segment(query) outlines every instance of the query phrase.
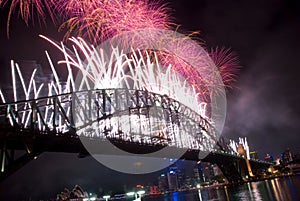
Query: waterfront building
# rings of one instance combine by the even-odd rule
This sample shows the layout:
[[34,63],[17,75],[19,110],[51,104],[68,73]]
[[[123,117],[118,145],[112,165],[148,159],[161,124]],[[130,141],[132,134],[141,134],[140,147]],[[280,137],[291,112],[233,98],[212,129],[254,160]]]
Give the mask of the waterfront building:
[[178,180],[176,172],[172,170],[170,170],[167,174],[168,186],[168,190],[170,191],[174,191],[178,190],[179,185],[178,184]]
[[212,181],[212,179],[214,176],[214,172],[213,167],[215,166],[209,163],[205,163],[203,167],[204,182],[208,182]]
[[282,163],[284,164],[288,164],[292,162],[293,161],[293,157],[292,153],[289,148],[285,150],[281,155]]
[[200,183],[204,182],[204,177],[202,163],[200,162],[198,162],[195,166],[193,170],[194,174],[195,184],[196,185]]
[[158,190],[161,192],[166,192],[168,189],[168,183],[166,174],[161,174],[158,178]]

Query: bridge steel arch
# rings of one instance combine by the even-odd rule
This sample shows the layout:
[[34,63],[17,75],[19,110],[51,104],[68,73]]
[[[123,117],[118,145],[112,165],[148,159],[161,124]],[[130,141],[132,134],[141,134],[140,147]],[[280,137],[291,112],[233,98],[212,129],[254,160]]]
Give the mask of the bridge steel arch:
[[[171,158],[172,156],[172,150],[179,149],[188,150],[196,150],[208,153],[212,150],[217,141],[217,135],[212,124],[206,119],[186,106],[167,96],[140,90],[120,89],[96,89],[94,90],[81,91],[35,99],[2,104],[0,106],[0,125],[1,129],[0,133],[1,145],[1,177],[4,178],[18,169],[41,153],[47,151],[58,151],[84,154],[88,154],[80,141],[79,136],[88,139],[97,139],[105,143],[112,143],[122,149],[128,150],[124,144],[131,144],[140,148],[129,149],[129,153],[139,149],[142,154],[148,151],[155,151],[167,147],[170,149]],[[16,158],[16,152],[24,151],[20,157]]]

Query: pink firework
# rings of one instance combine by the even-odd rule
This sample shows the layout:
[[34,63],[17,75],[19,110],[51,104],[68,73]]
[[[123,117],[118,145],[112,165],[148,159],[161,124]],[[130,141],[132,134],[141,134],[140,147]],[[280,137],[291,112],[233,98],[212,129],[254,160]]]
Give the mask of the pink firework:
[[[151,1],[147,0],[11,0],[0,0],[0,6],[10,5],[7,27],[7,31],[9,31],[9,24],[12,13],[17,9],[22,19],[27,23],[35,15],[44,20],[47,12],[50,15],[53,21],[59,16],[65,22],[61,25],[61,29],[66,28],[66,38],[72,35],[81,36],[85,38],[89,38],[93,43],[97,43],[109,38],[123,33],[127,31],[132,31],[140,29],[159,29],[163,30],[170,29],[172,25],[169,13],[170,9],[165,5],[156,0]],[[191,37],[195,38],[195,34],[191,34],[185,38],[179,38],[171,36],[162,37],[161,47],[157,46],[155,51],[162,64],[167,65],[171,65],[175,71],[185,76],[190,84],[194,87],[197,92],[204,96],[209,96],[209,92],[208,88],[229,87],[236,77],[236,73],[239,67],[237,58],[229,49],[221,48],[212,49],[209,53],[198,50],[199,41],[190,44]],[[131,43],[141,43],[141,45],[155,43],[160,43],[160,41],[152,41],[158,37],[151,35],[153,40],[146,41],[142,38],[132,39]],[[180,54],[181,56],[164,51],[165,40],[167,37],[169,48]],[[216,69],[211,68],[211,61],[204,59],[208,53],[220,71],[216,72]],[[218,80],[219,73],[224,83],[214,82],[214,80]],[[196,66],[185,61],[195,61]],[[136,36],[131,36],[127,38],[133,38]]]
[[54,21],[54,14],[51,9],[53,5],[55,2],[52,0],[4,0],[0,0],[0,5],[1,7],[5,6],[10,3],[10,7],[8,16],[7,25],[7,34],[9,37],[9,29],[11,16],[15,10],[18,10],[18,12],[21,17],[25,22],[28,25],[30,19],[34,17],[35,13],[38,17],[38,19],[43,21],[45,18],[47,12],[51,17]]
[[[172,69],[184,76],[188,82],[192,85],[197,93],[204,99],[209,98],[210,94],[210,91],[212,88],[217,89],[225,86],[220,83],[216,82],[217,78],[215,72],[213,72],[212,66],[207,53],[203,49],[199,49],[200,44],[204,44],[200,41],[194,41],[190,38],[196,36],[197,33],[193,33],[188,36],[184,37],[179,37],[169,36],[170,40],[167,42],[168,46],[168,49],[172,50],[173,53],[161,51],[160,50],[157,54],[159,57],[162,64],[167,66],[171,64]],[[164,49],[164,46],[158,49]],[[192,61],[194,63],[188,63]]]
[[146,28],[169,29],[171,25],[169,14],[168,15],[169,9],[163,4],[162,6],[159,2],[144,0],[98,0],[92,1],[88,0],[82,1],[68,0],[70,1],[60,0],[60,3],[56,4],[56,10],[62,13],[60,14],[68,17],[68,19],[61,27],[67,27],[67,31],[66,38],[73,34],[77,35],[87,37],[94,43],[98,42],[126,31],[129,31]]
[[66,21],[61,25],[61,29],[66,28],[66,38],[72,35],[88,37],[93,43],[95,43],[121,33],[125,31],[129,31],[138,29],[149,28],[168,29],[171,25],[169,14],[169,9],[163,4],[157,1],[139,0],[11,0],[0,0],[0,5],[5,6],[10,3],[10,7],[7,24],[7,32],[8,32],[12,13],[17,10],[22,19],[28,24],[29,21],[35,14],[39,19],[44,20],[47,12],[54,22],[58,17]]
[[210,53],[209,51],[210,56],[217,67],[221,76],[225,86],[227,87],[231,87],[232,82],[236,81],[237,74],[240,67],[238,59],[234,52],[232,52],[229,48],[227,49],[223,47],[222,48],[216,47],[215,49],[211,47]]

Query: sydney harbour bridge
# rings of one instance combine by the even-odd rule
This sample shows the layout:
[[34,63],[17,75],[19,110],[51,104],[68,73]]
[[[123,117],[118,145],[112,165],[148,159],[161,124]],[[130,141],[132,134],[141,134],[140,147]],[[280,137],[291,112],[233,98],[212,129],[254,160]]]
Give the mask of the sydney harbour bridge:
[[[229,147],[217,137],[213,125],[207,120],[186,106],[168,96],[140,90],[120,89],[93,89],[40,98],[0,104],[0,113],[1,163],[1,179],[5,178],[44,152],[59,152],[76,153],[80,156],[85,156],[90,154],[82,143],[90,143],[95,146],[106,146],[110,143],[128,153],[141,154],[155,152],[161,149],[168,149],[167,154],[160,157],[173,158],[174,150],[184,150],[181,159],[199,161],[199,153],[208,153],[202,160],[217,164],[230,182],[237,182],[241,181],[250,175],[255,175],[269,167],[270,163],[254,160],[249,160],[251,168],[250,173],[244,156],[238,155],[230,152]],[[101,149],[102,154],[115,154],[107,149]]]
[[[71,18],[62,24],[70,29],[64,38],[68,38],[74,29],[73,16],[82,16],[75,24],[79,25],[78,33],[86,32],[84,35],[91,39],[97,44],[101,41],[102,47],[87,44],[83,38],[72,37],[67,40],[73,44],[70,48],[61,43],[53,41],[44,36],[40,36],[54,46],[63,56],[64,60],[57,62],[65,65],[68,73],[64,87],[48,52],[46,54],[53,76],[44,83],[39,82],[36,69],[27,77],[22,77],[21,68],[11,60],[12,84],[11,94],[13,98],[7,98],[0,88],[0,96],[1,101],[0,108],[0,180],[4,179],[44,152],[57,152],[76,153],[81,157],[96,154],[101,154],[109,156],[120,154],[116,150],[123,150],[122,154],[126,157],[126,153],[138,156],[159,152],[159,158],[177,158],[196,161],[204,161],[217,164],[229,182],[239,182],[259,174],[268,168],[271,164],[266,162],[248,159],[243,148],[233,151],[217,131],[216,126],[206,115],[200,95],[210,96],[211,89],[220,89],[225,98],[224,83],[234,80],[229,67],[235,64],[235,59],[223,49],[209,53],[189,37],[172,31],[168,11],[157,2],[148,3],[143,1],[122,1],[117,3],[113,1],[83,1],[73,5],[75,1],[59,3],[50,1],[24,2],[26,9],[20,6],[20,13],[26,24],[31,17],[31,8],[37,8],[38,14],[45,19],[44,10],[52,16]],[[9,13],[14,11],[19,1],[13,1]],[[79,80],[73,76],[80,71]],[[218,75],[222,68],[223,76]],[[216,61],[210,59],[214,54]],[[116,38],[102,41],[113,36]],[[112,145],[118,149],[111,149]]]

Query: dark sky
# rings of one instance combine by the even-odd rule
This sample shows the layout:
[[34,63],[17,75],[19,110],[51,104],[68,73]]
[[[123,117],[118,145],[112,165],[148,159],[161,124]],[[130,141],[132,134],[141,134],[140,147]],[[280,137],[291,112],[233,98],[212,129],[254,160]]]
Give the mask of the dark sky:
[[[239,73],[238,79],[233,90],[228,91],[228,110],[225,128],[223,132],[224,136],[236,139],[240,136],[247,136],[251,150],[257,150],[262,158],[267,152],[277,156],[289,146],[294,152],[300,151],[300,96],[299,92],[300,84],[299,74],[300,70],[299,60],[300,54],[299,48],[300,44],[300,3],[296,0],[274,0],[264,1],[256,0],[252,1],[222,0],[172,0],[169,5],[175,10],[173,16],[178,24],[182,25],[181,30],[188,31],[201,31],[200,37],[206,42],[207,47],[223,46],[232,48],[238,56],[242,67]],[[68,154],[43,154],[36,160],[30,163],[0,184],[0,200],[14,195],[15,200],[26,199],[30,196],[37,197],[50,197],[65,187],[71,187],[78,183],[86,189],[97,191],[100,186],[107,191],[113,186],[122,189],[124,184],[142,183],[159,174],[133,176],[120,173],[108,169],[90,158],[78,159],[76,155]],[[45,42],[38,38],[37,34],[42,33],[57,40],[61,40],[61,34],[57,33],[53,24],[38,26],[38,25],[26,27],[23,22],[15,17],[11,24],[10,39],[6,39],[6,11],[0,11],[0,67],[2,75],[9,76],[9,60],[14,59],[18,61],[27,60],[36,60],[46,67],[44,49],[52,50]],[[1,82],[9,79],[2,76]]]

